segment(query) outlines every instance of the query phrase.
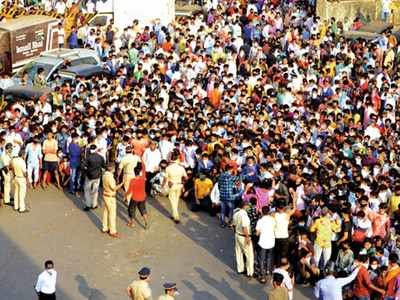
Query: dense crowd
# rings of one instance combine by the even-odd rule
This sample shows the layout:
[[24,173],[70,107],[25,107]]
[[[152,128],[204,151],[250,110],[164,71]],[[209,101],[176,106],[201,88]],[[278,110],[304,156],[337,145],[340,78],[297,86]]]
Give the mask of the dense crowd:
[[[14,208],[26,212],[23,197],[24,175],[35,189],[41,179],[44,187],[52,180],[74,194],[83,189],[86,210],[96,208],[99,186],[103,181],[105,200],[112,202],[118,190],[124,190],[131,220],[137,207],[149,227],[145,204],[148,197],[162,195],[169,197],[173,221],[180,223],[178,201],[185,200],[194,211],[205,210],[212,216],[218,215],[222,227],[232,227],[235,231],[237,270],[250,278],[256,275],[263,284],[274,273],[274,286],[287,288],[289,299],[293,299],[293,284],[298,283],[316,285],[316,295],[322,299],[338,299],[320,295],[323,275],[350,279],[343,282],[343,297],[362,299],[398,299],[400,291],[400,270],[398,263],[400,252],[400,174],[399,151],[400,114],[399,110],[400,78],[398,71],[400,52],[396,37],[388,30],[375,40],[346,40],[342,35],[344,30],[357,29],[362,25],[360,18],[323,21],[316,15],[313,1],[226,0],[222,1],[205,1],[205,12],[164,26],[156,20],[152,26],[144,26],[135,20],[129,28],[118,29],[112,23],[89,31],[85,25],[73,32],[80,46],[93,48],[111,73],[111,77],[78,78],[71,83],[56,84],[50,97],[23,102],[15,99],[0,116],[2,129],[0,135],[4,203],[10,202],[11,183],[15,185]],[[117,237],[113,209],[107,207],[102,230]]]

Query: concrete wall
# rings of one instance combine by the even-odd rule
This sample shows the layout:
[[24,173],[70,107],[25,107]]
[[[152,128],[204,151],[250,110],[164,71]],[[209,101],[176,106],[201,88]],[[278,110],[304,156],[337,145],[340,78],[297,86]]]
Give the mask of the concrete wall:
[[349,0],[337,1],[317,0],[317,14],[324,20],[329,18],[334,17],[338,20],[343,20],[346,16],[351,20],[360,15],[364,16],[366,19],[368,15],[372,21],[377,18],[379,12],[376,10],[380,10],[380,6],[379,1],[373,0],[363,0],[359,1]]
[[99,13],[113,13],[114,17],[115,25],[120,28],[124,28],[132,24],[133,19],[138,19],[143,25],[151,25],[155,18],[160,18],[162,24],[167,25],[175,19],[175,0],[101,0],[97,7]]

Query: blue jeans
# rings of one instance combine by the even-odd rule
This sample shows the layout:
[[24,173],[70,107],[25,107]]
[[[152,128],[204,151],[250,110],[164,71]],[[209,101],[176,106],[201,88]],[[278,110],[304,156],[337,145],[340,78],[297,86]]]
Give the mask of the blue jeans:
[[264,277],[268,271],[269,274],[270,273],[272,272],[273,262],[273,248],[269,249],[266,249],[260,248],[259,258],[260,270],[261,276]]
[[[230,222],[232,221],[232,217],[234,208],[234,202],[232,201],[221,201],[220,204],[221,210],[220,221],[221,219],[221,224],[225,224],[225,217],[227,216]],[[226,216],[226,212],[228,211],[228,213]]]
[[384,22],[388,22],[389,20],[390,13],[388,12],[382,12],[382,21]]
[[357,300],[370,300],[370,297],[368,296],[354,296],[354,299]]
[[384,300],[395,300],[395,297],[387,296],[386,297],[385,295]]
[[75,168],[71,168],[71,172],[69,184],[69,191],[73,193],[74,192],[80,187],[80,171],[79,167]]

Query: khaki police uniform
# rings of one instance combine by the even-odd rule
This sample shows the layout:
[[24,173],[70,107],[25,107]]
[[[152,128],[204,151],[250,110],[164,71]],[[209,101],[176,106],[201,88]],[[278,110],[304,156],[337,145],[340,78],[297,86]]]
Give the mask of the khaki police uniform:
[[137,163],[141,161],[140,157],[131,153],[128,153],[121,161],[119,165],[119,169],[122,171],[123,175],[123,180],[124,188],[125,192],[127,192],[130,184],[131,179],[134,177],[134,168],[136,167]]
[[247,257],[246,258],[246,270],[248,276],[252,276],[254,272],[254,256],[253,247],[252,243],[246,244],[246,239],[244,233],[245,227],[251,237],[251,233],[250,220],[247,213],[244,209],[237,209],[233,216],[233,225],[235,228],[235,253],[236,257],[237,269],[238,273],[242,273],[244,270],[244,263],[243,256]]
[[129,286],[131,289],[131,299],[134,300],[150,300],[152,299],[152,295],[150,287],[148,282],[144,280],[134,280]]
[[104,206],[102,224],[102,228],[103,232],[109,231],[110,234],[114,234],[117,233],[116,226],[116,181],[113,174],[109,171],[106,171],[103,176],[103,196],[105,204]]
[[172,213],[173,220],[179,220],[179,216],[178,207],[180,198],[183,188],[182,179],[187,176],[186,172],[184,167],[177,162],[175,162],[166,168],[166,176],[167,180],[170,185],[169,192],[168,196],[170,201]]
[[13,172],[14,176],[14,209],[22,212],[26,210],[25,200],[26,196],[26,184],[27,186],[26,175],[27,169],[25,160],[20,157],[16,157],[11,160],[11,168]]
[[3,180],[3,193],[4,203],[10,203],[11,186],[12,182],[12,173],[10,169],[9,169],[11,161],[11,156],[6,152],[2,154],[1,158],[1,162],[2,170],[1,169]]

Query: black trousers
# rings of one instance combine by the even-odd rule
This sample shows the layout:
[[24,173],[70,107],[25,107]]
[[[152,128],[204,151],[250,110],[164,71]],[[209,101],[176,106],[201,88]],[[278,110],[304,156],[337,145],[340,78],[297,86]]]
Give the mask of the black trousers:
[[135,216],[136,212],[136,208],[138,208],[142,216],[147,213],[146,208],[145,201],[138,202],[131,199],[128,208],[128,215],[130,219],[133,219]]
[[275,251],[274,249],[275,257],[275,264],[278,266],[280,266],[280,262],[282,258],[288,257],[289,243],[289,239],[287,238],[276,238],[275,241]]
[[41,300],[56,300],[56,295],[55,293],[51,294],[45,294],[41,292],[40,292],[38,296],[38,299]]
[[150,194],[152,187],[151,180],[156,176],[157,172],[147,172],[146,175],[145,190],[147,195],[151,195]]
[[209,196],[204,197],[206,198],[200,199],[199,200],[200,203],[198,205],[194,199],[193,198],[192,205],[192,211],[198,211],[202,210],[208,212],[210,215],[215,216],[215,213],[213,209],[211,200]]

